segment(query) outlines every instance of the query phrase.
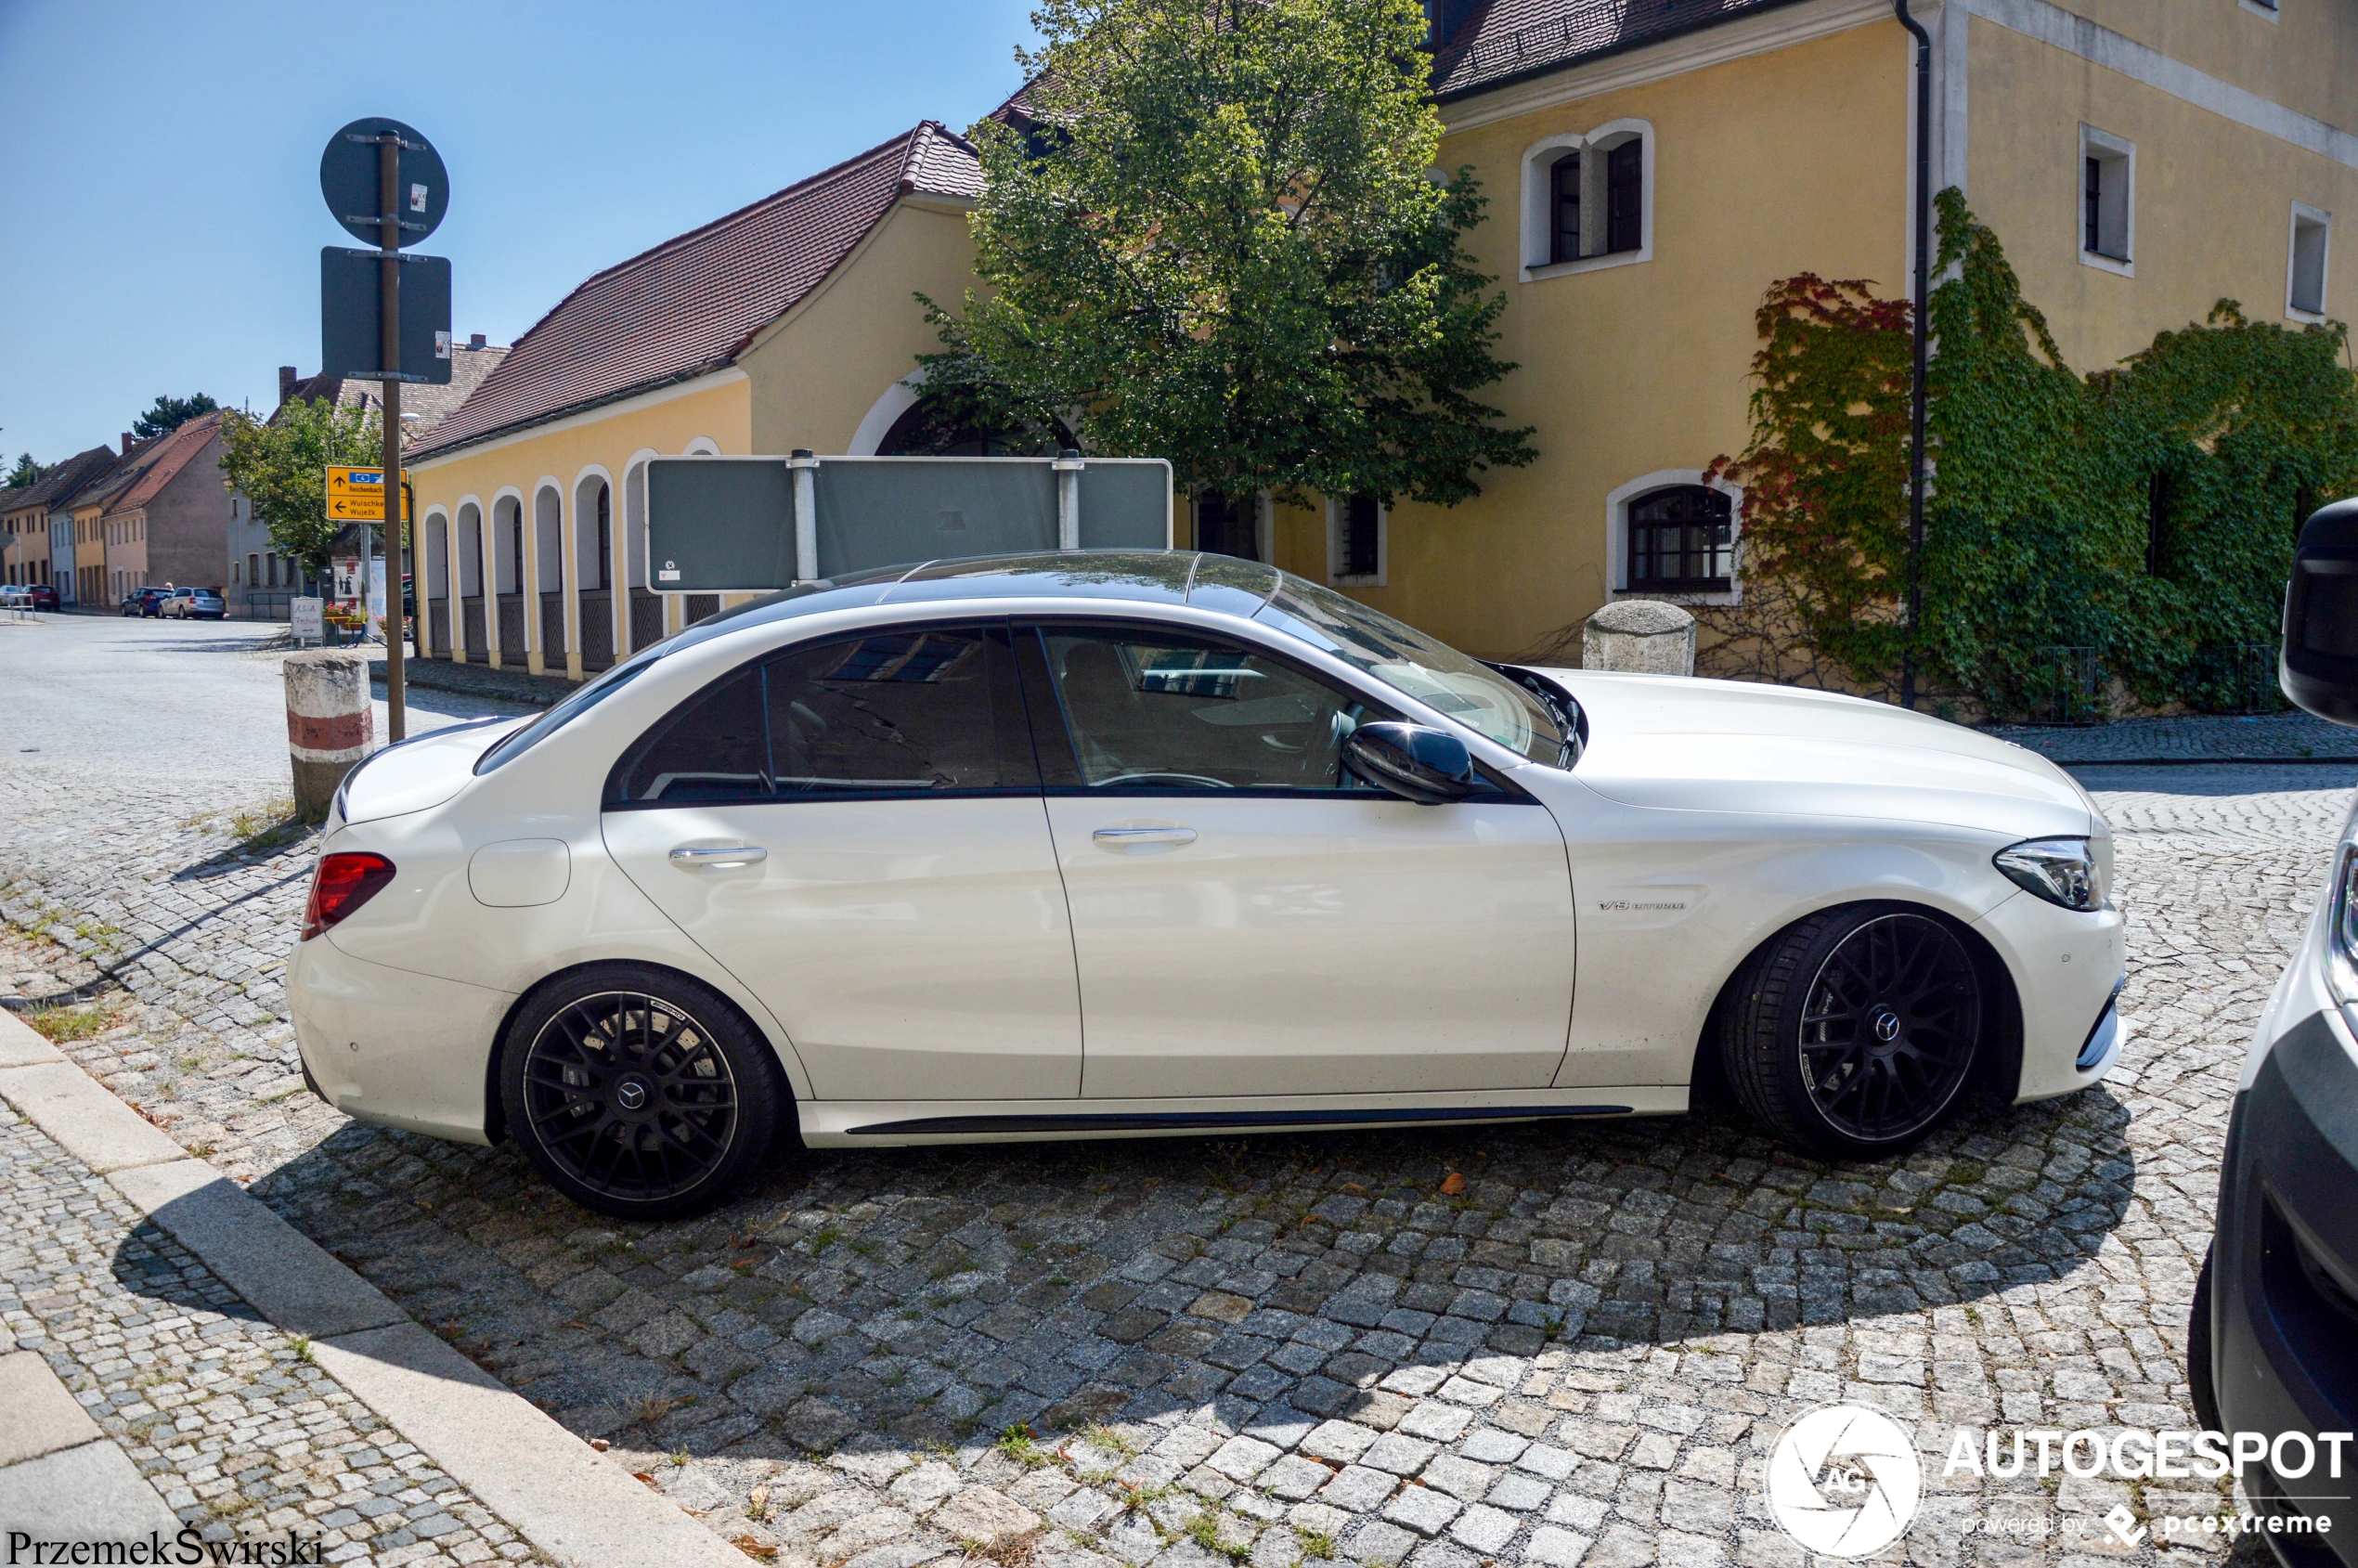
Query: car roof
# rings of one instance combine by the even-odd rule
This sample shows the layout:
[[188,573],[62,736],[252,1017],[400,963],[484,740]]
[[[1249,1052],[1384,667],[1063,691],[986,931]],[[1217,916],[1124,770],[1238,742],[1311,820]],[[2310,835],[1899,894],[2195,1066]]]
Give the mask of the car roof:
[[827,611],[877,606],[1001,600],[1063,599],[1102,609],[1109,603],[1208,608],[1250,618],[1264,605],[1289,576],[1267,564],[1210,552],[1172,551],[1088,551],[1039,552],[939,560],[823,579],[770,594],[709,617],[680,636],[680,647],[712,635],[740,631]]

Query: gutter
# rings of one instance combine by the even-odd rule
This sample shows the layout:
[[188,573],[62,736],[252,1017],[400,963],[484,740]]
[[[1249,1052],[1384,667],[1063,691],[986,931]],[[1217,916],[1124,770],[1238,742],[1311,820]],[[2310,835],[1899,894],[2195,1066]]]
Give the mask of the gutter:
[[1910,0],[1894,0],[1895,19],[1913,35],[1917,45],[1915,128],[1911,430],[1907,584],[1909,641],[1903,652],[1900,703],[1908,710],[1916,707],[1914,637],[1922,619],[1921,557],[1924,544],[1926,456],[1928,322],[1931,207],[1931,170],[1932,42],[1928,31],[1909,13]]

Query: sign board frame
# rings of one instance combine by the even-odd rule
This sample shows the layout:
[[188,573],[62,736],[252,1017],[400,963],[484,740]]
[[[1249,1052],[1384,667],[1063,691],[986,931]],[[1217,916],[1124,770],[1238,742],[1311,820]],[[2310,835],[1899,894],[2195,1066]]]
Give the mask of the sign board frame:
[[291,635],[298,641],[305,640],[318,641],[324,639],[324,601],[318,597],[298,596],[290,600]]
[[379,244],[382,234],[380,139],[388,133],[400,138],[395,191],[399,203],[398,246],[421,242],[436,229],[447,214],[450,185],[442,157],[422,134],[404,123],[382,117],[367,117],[347,123],[332,136],[322,153],[320,175],[321,196],[339,225],[363,243]]
[[1171,464],[1162,459],[921,458],[700,455],[653,457],[644,470],[648,589],[658,593],[767,593],[802,581],[924,561],[1076,548],[1169,550],[1174,539],[1175,499]]

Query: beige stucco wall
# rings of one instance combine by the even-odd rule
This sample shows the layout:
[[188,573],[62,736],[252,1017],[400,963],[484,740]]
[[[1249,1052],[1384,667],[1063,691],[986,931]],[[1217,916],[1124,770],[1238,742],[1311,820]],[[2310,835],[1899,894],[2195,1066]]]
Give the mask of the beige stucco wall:
[[[521,494],[529,525],[534,499],[545,484],[552,484],[562,499],[562,535],[567,590],[574,590],[580,528],[594,527],[594,519],[577,516],[579,486],[602,469],[613,488],[613,582],[622,586],[629,581],[626,553],[629,539],[624,485],[633,459],[647,453],[678,454],[705,440],[725,455],[751,453],[749,382],[742,375],[728,373],[701,383],[643,395],[554,421],[548,427],[410,464],[418,512],[429,542],[439,519],[447,518],[451,550],[448,586],[453,599],[462,580],[458,569],[462,509],[471,501],[481,508],[485,538],[489,541],[496,499],[510,486]],[[564,661],[543,660],[538,650],[500,649],[499,663],[581,678],[579,628],[570,610]],[[538,529],[526,526],[526,580],[541,581]],[[624,593],[615,593],[613,607],[616,650],[626,649]],[[679,606],[667,608],[667,628],[678,627]],[[462,626],[455,610],[451,625]],[[469,650],[480,661],[483,650]]]
[[2345,129],[2358,128],[2358,32],[2347,0],[2286,0],[2273,16],[2237,0],[2060,0],[2066,9],[2238,87]]
[[[2285,323],[2291,203],[2358,217],[2358,171],[1982,19],[1971,22],[1968,193],[1975,213],[1997,232],[2030,301],[2045,312],[2068,363],[2083,371],[2116,362],[2150,343],[2156,333],[2202,320],[2220,297],[2239,299],[2251,320]],[[2082,263],[2082,123],[2134,143],[2132,278]],[[2137,8],[2181,19],[2181,34],[2287,31],[2267,58],[2278,76],[2297,75],[2300,35],[2330,31],[2343,43],[2358,36],[2358,8],[2347,8],[2330,30],[2318,6],[2287,0],[2285,21],[2276,25],[2223,0],[2199,27],[2183,17],[2189,6],[2142,0]],[[2358,279],[2342,222],[2337,222],[2327,277],[2327,315],[2348,320],[2358,308]],[[2089,11],[2108,15],[2116,6],[2092,3]],[[2349,123],[2358,124],[2358,99],[2352,100]]]
[[956,312],[972,279],[973,247],[964,208],[905,199],[821,287],[757,339],[738,361],[752,376],[750,419],[757,450],[778,454],[804,447],[823,455],[845,453],[866,415],[895,383],[917,368],[916,356],[942,346],[914,297],[919,292]]
[[[1485,475],[1482,496],[1451,510],[1401,503],[1390,515],[1387,586],[1349,591],[1468,650],[1493,656],[1530,652],[1604,603],[1608,574],[1607,496],[1622,484],[1661,470],[1698,470],[1743,446],[1755,311],[1768,282],[1797,272],[1872,279],[1885,293],[1904,290],[1909,41],[1896,24],[1875,23],[1782,50],[1569,103],[1446,137],[1443,166],[1472,165],[1491,203],[1471,248],[1508,297],[1498,352],[1522,367],[1489,395],[1511,425],[1534,425],[1536,463]],[[1522,154],[1549,134],[1584,134],[1617,118],[1649,121],[1656,139],[1653,257],[1650,261],[1519,282]],[[1277,564],[1322,582],[1328,577],[1324,509],[1279,512],[1274,534]]]

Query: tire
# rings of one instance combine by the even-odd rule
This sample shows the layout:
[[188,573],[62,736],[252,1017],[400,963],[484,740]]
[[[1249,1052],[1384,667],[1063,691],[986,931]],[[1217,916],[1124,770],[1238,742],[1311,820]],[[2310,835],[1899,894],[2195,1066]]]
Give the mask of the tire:
[[1768,1131],[1795,1149],[1830,1160],[1883,1160],[1912,1147],[1952,1112],[1963,1096],[1995,1012],[1981,968],[1952,923],[1916,905],[1869,902],[1820,913],[1786,928],[1756,953],[1740,977],[1719,1039],[1721,1067],[1741,1107]]
[[771,1047],[718,992],[684,976],[643,964],[596,965],[562,978],[531,998],[507,1030],[499,1065],[501,1100],[509,1134],[551,1184],[582,1206],[620,1218],[657,1220],[700,1213],[727,1199],[764,1160],[787,1116],[792,1094]]
[[2215,1248],[2208,1249],[2196,1278],[2188,1325],[2187,1368],[2191,1403],[2201,1427],[2208,1432],[2224,1432],[2218,1404],[2213,1352],[2212,1314],[2212,1259]]

